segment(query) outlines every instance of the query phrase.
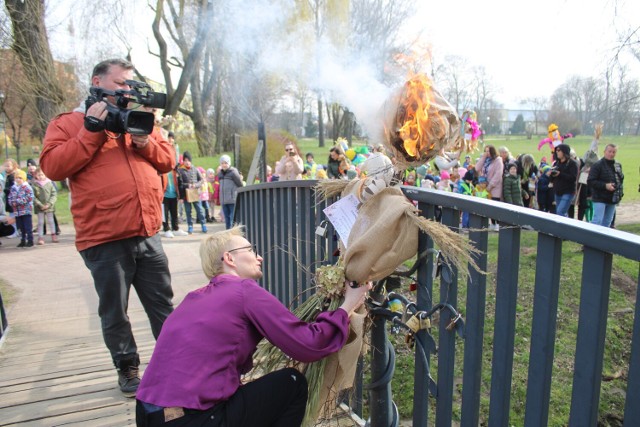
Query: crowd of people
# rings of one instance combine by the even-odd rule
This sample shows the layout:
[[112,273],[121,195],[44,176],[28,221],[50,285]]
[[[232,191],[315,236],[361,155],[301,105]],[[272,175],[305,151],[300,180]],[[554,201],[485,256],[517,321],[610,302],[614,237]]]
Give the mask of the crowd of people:
[[[36,245],[45,245],[48,224],[51,242],[58,243],[58,236],[60,231],[55,213],[55,205],[57,198],[57,186],[54,182],[47,178],[42,170],[33,159],[28,159],[26,171],[19,168],[17,161],[9,157],[0,167],[0,233],[0,237],[14,238],[19,239],[18,248],[30,248]],[[33,222],[35,216],[38,223]]]
[[[414,169],[410,168],[405,172],[403,184],[431,188],[485,198],[552,213],[563,216],[584,220],[607,227],[614,226],[615,208],[622,198],[624,177],[620,163],[614,161],[618,146],[609,143],[605,148],[602,159],[597,160],[597,143],[592,145],[583,157],[578,157],[568,144],[562,143],[556,145],[549,157],[543,156],[537,165],[532,154],[525,153],[513,156],[508,148],[485,145],[482,155],[474,161],[470,155],[465,156],[464,162],[460,163],[460,153],[447,153],[443,151],[434,159],[433,166],[426,164]],[[463,213],[461,223],[462,230],[468,228],[468,216]],[[498,231],[500,226],[493,220],[489,228]]]
[[[617,150],[616,144],[609,144],[605,147],[602,159],[598,160],[597,140],[581,158],[565,141],[557,141],[548,157],[544,155],[537,164],[532,153],[523,153],[514,157],[506,146],[496,147],[488,144],[484,146],[481,156],[474,160],[469,153],[462,158],[462,152],[448,152],[441,150],[431,162],[415,167],[409,167],[398,177],[404,185],[429,188],[499,201],[587,221],[608,227],[615,227],[615,207],[622,199],[624,177],[620,163],[614,160]],[[350,179],[367,176],[367,164],[385,159],[381,164],[391,170],[395,162],[393,157],[388,157],[384,146],[372,147],[362,147],[358,152],[339,143],[330,148],[326,165],[316,163],[312,153],[307,153],[304,164],[292,143],[284,147],[287,153],[276,165],[276,174],[268,174],[267,181],[298,179]],[[460,226],[464,230],[468,228],[468,214],[462,213]],[[499,230],[499,224],[492,219],[489,228],[495,231]]]

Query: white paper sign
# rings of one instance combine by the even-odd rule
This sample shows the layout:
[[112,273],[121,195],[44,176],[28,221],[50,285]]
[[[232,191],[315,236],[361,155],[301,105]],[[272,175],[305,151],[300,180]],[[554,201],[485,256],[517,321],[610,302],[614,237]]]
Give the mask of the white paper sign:
[[351,194],[346,197],[342,198],[333,204],[324,209],[323,211],[337,232],[345,247],[347,247],[349,235],[354,224],[358,213],[359,200],[353,195]]

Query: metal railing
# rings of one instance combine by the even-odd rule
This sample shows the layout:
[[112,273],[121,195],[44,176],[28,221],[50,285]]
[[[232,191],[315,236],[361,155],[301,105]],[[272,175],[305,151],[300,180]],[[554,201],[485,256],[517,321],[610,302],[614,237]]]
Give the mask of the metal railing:
[[[572,393],[569,419],[564,423],[573,426],[597,426],[612,271],[613,255],[640,262],[640,236],[601,227],[522,207],[451,193],[402,186],[407,198],[416,201],[423,216],[434,219],[439,208],[441,223],[457,230],[461,211],[470,212],[470,240],[481,252],[475,259],[479,268],[486,271],[488,263],[489,234],[485,231],[491,218],[501,222],[497,245],[495,316],[492,355],[488,421],[490,426],[508,426],[511,403],[515,332],[522,226],[538,234],[533,300],[523,303],[533,304],[524,421],[526,426],[544,426],[548,424],[560,286],[563,241],[572,241],[584,246],[579,313],[575,346]],[[322,210],[328,203],[317,205],[313,192],[314,181],[294,181],[262,184],[246,187],[239,191],[235,220],[246,225],[248,238],[257,244],[264,258],[264,286],[286,303],[308,286],[315,266],[336,261],[333,255],[336,245],[330,225],[326,237],[317,236],[314,231],[324,218]],[[483,346],[487,301],[487,276],[470,268],[466,284],[464,345],[460,421],[462,426],[478,426],[480,421]],[[445,329],[452,319],[443,311],[438,323],[437,397],[435,401],[435,426],[452,425],[454,394],[455,335]],[[625,425],[635,425],[640,419],[640,305],[636,299],[624,412]],[[427,359],[416,357],[413,426],[426,426],[429,419]],[[426,311],[433,306],[434,266],[432,250],[418,270],[417,308]],[[444,265],[449,274],[441,275],[439,295],[447,295],[447,303],[458,307],[458,272]],[[420,234],[418,253],[433,248],[433,242],[426,234]]]

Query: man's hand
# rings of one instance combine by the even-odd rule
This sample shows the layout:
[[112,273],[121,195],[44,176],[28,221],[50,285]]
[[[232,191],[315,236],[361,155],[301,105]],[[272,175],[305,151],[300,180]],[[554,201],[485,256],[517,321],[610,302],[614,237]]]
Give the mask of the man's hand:
[[149,135],[131,135],[131,139],[135,149],[142,149],[146,147],[147,146],[149,141],[148,136]]
[[100,132],[105,129],[105,120],[108,114],[107,105],[104,101],[93,103],[86,112],[84,121],[84,125],[87,130],[91,132]]
[[345,281],[345,296],[343,304],[339,307],[343,309],[350,315],[359,307],[364,303],[367,292],[372,288],[373,284],[372,282],[368,282],[362,285],[353,287],[351,282]]
[[107,106],[106,101],[101,101],[93,104],[86,112],[86,116],[91,116],[104,121],[107,116],[108,112],[106,108]]

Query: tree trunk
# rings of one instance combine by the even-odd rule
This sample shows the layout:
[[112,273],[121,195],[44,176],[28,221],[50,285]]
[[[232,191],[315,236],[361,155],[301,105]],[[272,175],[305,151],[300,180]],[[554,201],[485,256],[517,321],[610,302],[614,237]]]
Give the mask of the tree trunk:
[[322,109],[322,100],[319,94],[317,102],[318,110],[318,121],[319,143],[319,147],[325,147],[324,132],[323,112]]
[[52,56],[48,42],[44,20],[45,5],[43,0],[6,0],[5,4],[11,18],[13,30],[13,43],[12,48],[16,53],[21,63],[30,86],[28,91],[34,94],[35,100],[35,110],[37,114],[37,125],[35,131],[37,137],[43,138],[50,120],[64,110],[64,96],[56,75]]
[[354,126],[354,115],[353,113],[349,111],[345,111],[344,115],[345,117],[345,137],[347,140],[350,147],[354,145],[352,145]]
[[222,117],[222,80],[219,76],[217,80],[215,99],[215,137],[216,137],[214,154],[221,153],[222,151],[223,132]]
[[196,139],[198,146],[199,154],[202,156],[208,156],[212,155],[211,138],[211,134],[203,104],[206,104],[203,99],[203,94],[199,80],[199,71],[196,71],[192,79],[190,87],[191,87],[192,104],[193,108],[190,117],[194,125]]
[[211,130],[204,120],[194,118],[193,121],[196,139],[198,146],[199,151],[201,156],[210,156],[214,153],[212,152],[211,135]]

